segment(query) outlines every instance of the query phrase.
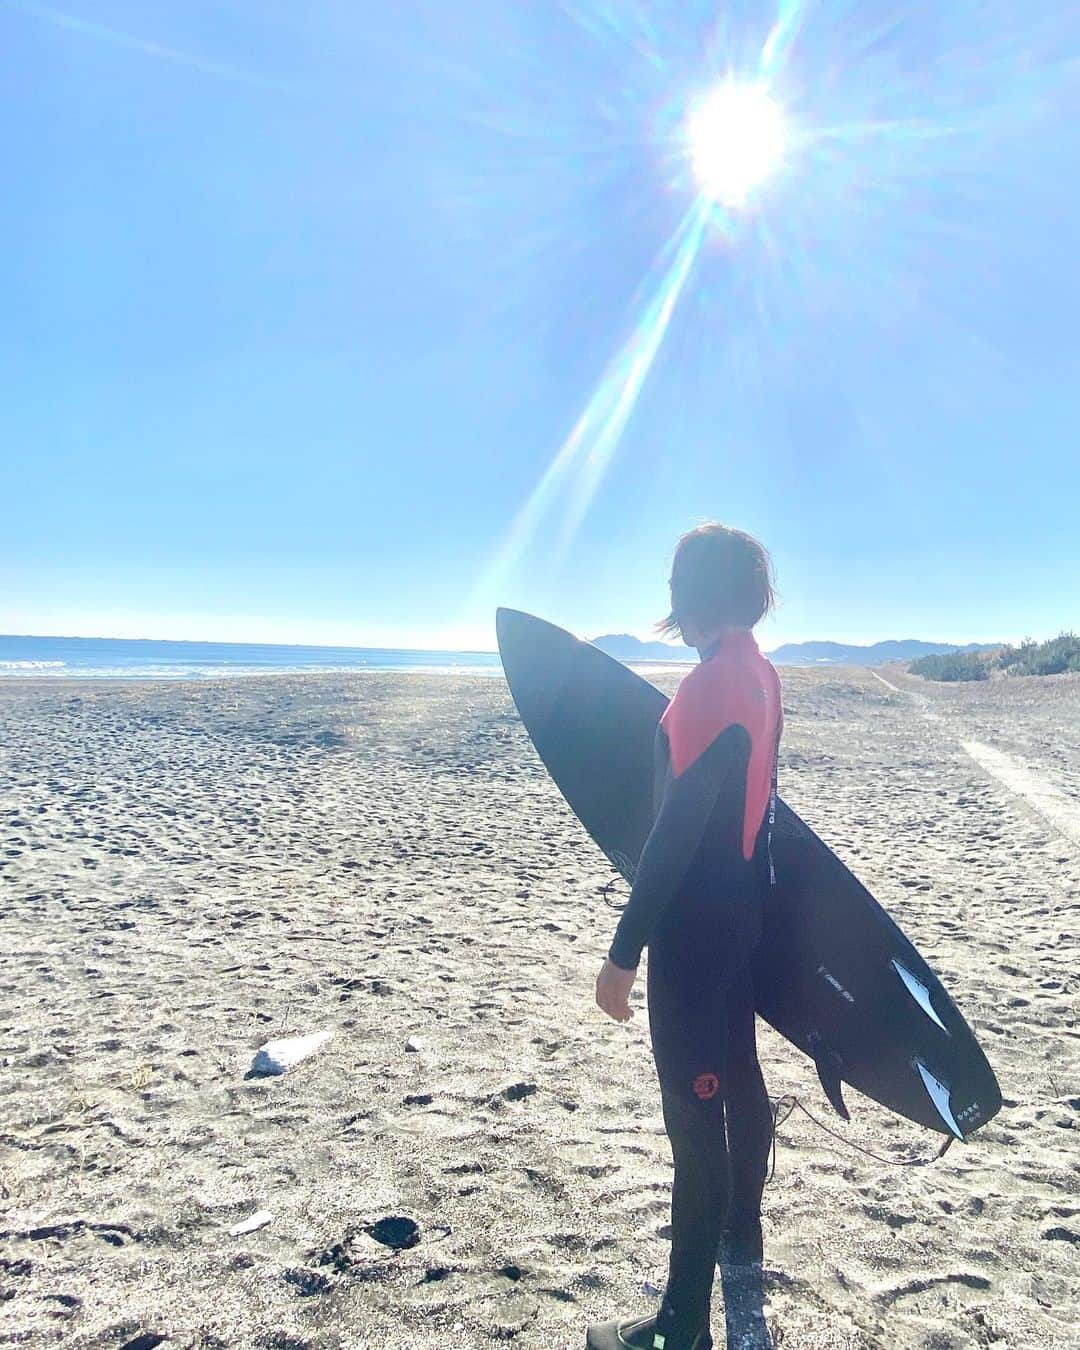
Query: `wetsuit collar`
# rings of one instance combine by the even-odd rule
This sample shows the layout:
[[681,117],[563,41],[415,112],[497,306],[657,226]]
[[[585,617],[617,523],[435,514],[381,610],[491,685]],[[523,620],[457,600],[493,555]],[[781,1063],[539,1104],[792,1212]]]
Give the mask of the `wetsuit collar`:
[[758,648],[752,630],[745,628],[730,628],[721,632],[708,644],[698,649],[701,662],[709,661],[722,650],[732,652],[757,652]]

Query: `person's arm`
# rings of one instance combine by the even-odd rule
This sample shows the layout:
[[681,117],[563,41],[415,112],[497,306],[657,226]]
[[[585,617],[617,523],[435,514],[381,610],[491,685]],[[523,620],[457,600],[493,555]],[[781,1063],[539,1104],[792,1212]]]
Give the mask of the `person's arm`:
[[682,772],[671,777],[652,830],[642,850],[630,896],[621,917],[607,957],[624,972],[637,967],[644,948],[671,905],[702,842],[708,823],[719,809],[733,828],[723,831],[735,847],[739,838],[750,737],[744,726],[728,725]]

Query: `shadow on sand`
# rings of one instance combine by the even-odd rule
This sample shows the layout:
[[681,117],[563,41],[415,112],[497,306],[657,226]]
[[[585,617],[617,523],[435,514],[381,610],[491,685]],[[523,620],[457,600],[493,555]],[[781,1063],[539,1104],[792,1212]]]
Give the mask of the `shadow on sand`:
[[727,1350],[773,1350],[774,1343],[764,1317],[764,1300],[765,1294],[764,1273],[761,1266],[731,1265],[719,1263],[726,1322]]

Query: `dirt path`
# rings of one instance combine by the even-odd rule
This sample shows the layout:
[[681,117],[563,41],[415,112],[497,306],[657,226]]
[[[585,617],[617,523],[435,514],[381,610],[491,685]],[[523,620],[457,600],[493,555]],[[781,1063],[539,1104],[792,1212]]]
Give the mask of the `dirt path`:
[[[952,703],[947,716],[938,711],[925,683],[920,681],[921,688],[915,688],[909,678],[905,687],[898,686],[877,671],[870,671],[874,678],[893,693],[908,696],[912,706],[958,742],[960,748],[984,770],[1043,817],[1073,844],[1080,845],[1080,794],[1068,791],[1055,778],[1055,765],[1033,763],[1007,753],[996,745],[969,738],[963,727],[964,711]],[[1005,720],[996,730],[1008,732],[1010,724]]]

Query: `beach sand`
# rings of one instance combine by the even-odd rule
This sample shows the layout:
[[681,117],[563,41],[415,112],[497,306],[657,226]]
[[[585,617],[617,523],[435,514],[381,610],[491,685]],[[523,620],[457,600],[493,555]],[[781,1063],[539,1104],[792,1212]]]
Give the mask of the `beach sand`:
[[[602,1018],[592,988],[626,891],[564,805],[529,746],[500,679],[382,673],[148,685],[6,682],[0,693],[0,1343],[38,1346],[481,1347],[503,1340],[527,1350],[580,1350],[588,1322],[650,1309],[666,1271],[670,1160],[649,1051],[642,978],[628,1027]],[[846,1149],[798,1112],[780,1128],[776,1175],[766,1194],[767,1320],[783,1350],[1080,1346],[1080,848],[1067,823],[1080,808],[1080,679],[1068,676],[938,688],[897,673],[784,670],[787,722],[780,791],[886,904],[933,965],[977,1032],[1000,1078],[1006,1106],[992,1124],[930,1166],[895,1167]],[[829,1127],[885,1158],[930,1157],[941,1140],[848,1091],[851,1125],[832,1117],[808,1061],[764,1027],[760,1047],[771,1094],[797,1093]],[[265,1040],[331,1031],[319,1051],[277,1079],[244,1076]],[[1010,786],[961,747],[987,745],[1029,774]],[[420,1241],[399,1251],[380,1242],[397,1215],[416,1223]],[[1058,822],[1015,784],[1050,780]],[[228,1230],[262,1209],[274,1217],[255,1232],[232,1236]],[[724,1345],[719,1280],[713,1331]]]

